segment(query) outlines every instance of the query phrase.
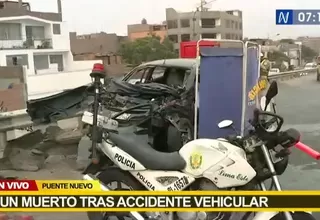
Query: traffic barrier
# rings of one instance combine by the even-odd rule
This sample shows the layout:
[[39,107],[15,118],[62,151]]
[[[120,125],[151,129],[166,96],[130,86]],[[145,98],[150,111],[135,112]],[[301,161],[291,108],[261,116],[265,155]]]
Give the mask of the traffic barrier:
[[308,74],[313,74],[317,72],[317,68],[312,68],[314,69],[304,69],[291,71],[276,73],[269,75],[270,80],[271,79],[277,79],[284,80],[292,78],[304,76]]

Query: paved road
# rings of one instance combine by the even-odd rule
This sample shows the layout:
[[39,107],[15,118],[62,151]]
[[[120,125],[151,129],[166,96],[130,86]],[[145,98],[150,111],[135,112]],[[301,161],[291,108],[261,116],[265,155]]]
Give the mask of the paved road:
[[[302,135],[302,142],[320,151],[320,96],[319,98],[320,90],[320,84],[315,79],[315,75],[308,75],[308,76],[297,79],[281,82],[279,85],[279,93],[276,100],[278,109],[278,113],[284,117],[284,128],[294,127],[300,131]],[[281,182],[284,189],[316,190],[320,190],[320,168],[319,163],[302,152],[297,149],[294,149],[290,159],[290,164],[287,170],[281,177]],[[320,213],[315,213],[316,218],[320,220]]]
[[[284,117],[285,121],[284,127],[293,127],[299,129],[302,134],[302,141],[320,150],[320,115],[320,99],[319,95],[320,89],[320,83],[317,83],[313,74],[305,77],[279,83],[279,92],[277,100],[278,113]],[[284,189],[320,190],[320,179],[319,164],[308,156],[297,150],[294,150],[291,158],[289,167],[283,176],[281,176],[281,182]],[[15,175],[31,179],[76,179],[80,177],[79,173],[74,170],[75,164],[73,159],[66,159],[61,155],[66,153],[66,149],[56,148],[50,153],[53,155],[46,165],[45,169],[38,172],[7,172],[2,174]],[[72,219],[83,220],[87,220],[85,213],[48,213],[44,214],[38,213],[32,213],[36,220],[68,220]],[[72,153],[76,153],[76,148],[67,150]],[[316,217],[320,220],[320,213],[315,213]]]

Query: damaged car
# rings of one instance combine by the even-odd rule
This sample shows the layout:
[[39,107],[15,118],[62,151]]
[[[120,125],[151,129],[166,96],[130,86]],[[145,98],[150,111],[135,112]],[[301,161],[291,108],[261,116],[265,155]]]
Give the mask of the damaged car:
[[[126,109],[139,104],[144,104],[154,98],[165,98],[169,96],[173,96],[177,97],[181,90],[187,91],[192,89],[194,85],[196,63],[196,59],[167,59],[154,61],[142,64],[129,72],[121,79],[114,79],[108,80],[105,84],[103,99],[104,104],[102,111],[112,116]],[[79,115],[90,106],[93,101],[92,98],[93,88],[89,85],[85,85],[74,89],[68,90],[58,94],[43,98],[27,101],[27,111],[31,118],[34,124],[49,123]],[[125,122],[130,121],[130,116],[132,119],[142,117],[146,113],[147,109],[133,109],[131,113],[121,114],[116,119]]]

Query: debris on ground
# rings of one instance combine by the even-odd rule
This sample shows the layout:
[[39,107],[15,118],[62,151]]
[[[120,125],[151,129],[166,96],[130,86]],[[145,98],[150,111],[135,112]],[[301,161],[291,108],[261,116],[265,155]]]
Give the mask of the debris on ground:
[[70,157],[70,152],[73,155],[72,158],[77,156],[73,146],[78,146],[79,143],[83,135],[81,129],[78,129],[78,119],[74,119],[74,123],[73,125],[69,118],[68,124],[71,127],[65,127],[65,125],[63,129],[56,125],[51,125],[45,128],[39,129],[32,132],[26,134],[16,139],[9,141],[4,153],[5,157],[2,159],[0,159],[0,170],[6,170],[29,171],[34,172],[39,170],[43,168],[48,158],[51,162],[53,160],[59,163],[59,159],[50,153],[51,150],[57,148],[58,145],[64,147],[59,147],[59,150],[62,151],[62,154],[65,158]]

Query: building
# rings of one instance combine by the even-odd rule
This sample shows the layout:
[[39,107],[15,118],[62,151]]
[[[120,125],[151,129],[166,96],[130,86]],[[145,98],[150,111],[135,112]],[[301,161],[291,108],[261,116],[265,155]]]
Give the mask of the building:
[[191,12],[178,12],[172,8],[166,8],[166,16],[167,30],[168,36],[175,44],[175,49],[179,48],[179,43],[181,42],[193,40],[198,40],[202,38],[227,39],[241,40],[243,36],[242,17],[242,12],[238,10],[234,11],[209,11],[207,10]]
[[[93,62],[84,62],[74,61],[70,48],[69,30],[67,30],[66,23],[62,21],[62,11],[61,0],[57,0],[58,11],[50,13],[33,11],[30,3],[19,1],[0,0],[0,66],[23,66],[27,77],[28,85],[28,98],[37,98],[60,92],[64,90],[76,87],[90,82],[91,78],[87,76],[92,67]],[[84,76],[74,80],[68,80],[73,77],[73,74],[78,76],[82,75]],[[64,74],[56,74],[60,72]]]
[[90,34],[83,35],[79,35],[75,32],[70,32],[70,38],[71,50],[75,60],[79,61],[82,60],[102,60],[108,73],[114,75],[122,74],[127,71],[126,65],[122,63],[122,59],[118,52],[120,48],[122,42],[127,41],[127,37],[122,36],[118,36],[114,33],[110,34],[105,33],[105,32]]
[[147,22],[144,18],[141,23],[142,24],[132,24],[127,26],[127,31],[129,40],[133,40],[137,39],[142,38],[153,35],[159,36],[162,40],[167,36],[167,29],[166,24],[147,24]]

